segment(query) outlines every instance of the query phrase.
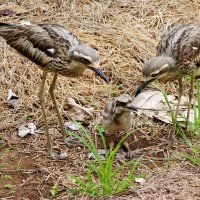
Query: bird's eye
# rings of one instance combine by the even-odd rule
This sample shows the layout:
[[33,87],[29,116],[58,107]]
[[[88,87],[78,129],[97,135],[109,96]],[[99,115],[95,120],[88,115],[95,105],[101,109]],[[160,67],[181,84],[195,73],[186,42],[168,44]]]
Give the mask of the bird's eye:
[[151,77],[155,77],[159,74],[151,74]]
[[127,105],[126,103],[118,101],[116,101],[116,106],[120,106],[123,107]]
[[90,60],[89,60],[86,58],[82,57],[81,60],[82,63],[86,64],[90,64]]
[[151,77],[155,77],[159,75],[159,72],[153,72],[155,73],[151,73]]

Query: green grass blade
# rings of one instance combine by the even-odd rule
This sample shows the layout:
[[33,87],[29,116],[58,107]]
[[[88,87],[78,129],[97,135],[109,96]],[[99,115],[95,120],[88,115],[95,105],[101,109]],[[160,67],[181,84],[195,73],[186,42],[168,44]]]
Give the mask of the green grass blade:
[[103,167],[102,162],[98,153],[98,151],[95,144],[92,139],[90,135],[86,129],[81,125],[79,124],[85,135],[88,140],[89,143],[91,148],[91,151],[94,155],[100,167]]
[[87,184],[79,178],[75,176],[70,177],[75,180],[82,188],[87,188]]
[[[90,151],[93,153],[97,161],[98,162],[92,161],[92,160],[88,162],[88,166],[86,169],[86,181],[84,181],[78,177],[73,176],[72,178],[76,181],[80,188],[80,189],[71,190],[71,192],[83,192],[87,193],[92,196],[110,195],[116,191],[116,185],[118,185],[118,188],[124,188],[124,189],[129,186],[134,177],[133,173],[134,173],[137,162],[131,164],[131,160],[116,169],[113,169],[114,158],[115,158],[116,153],[125,139],[127,139],[128,136],[134,132],[132,132],[128,133],[125,137],[123,137],[117,145],[114,150],[110,151],[110,154],[106,153],[106,158],[103,162],[101,160],[94,142],[93,141],[90,135],[86,129],[84,127],[80,126],[84,134],[85,135],[81,136],[76,133],[75,133],[68,131],[70,135],[74,136],[76,138],[84,144],[88,149]],[[120,170],[121,170],[128,165],[133,164],[133,166],[127,176],[121,181],[121,185],[119,184],[121,175],[120,174]],[[105,139],[101,130],[99,129],[98,129],[106,152],[106,144]],[[93,175],[94,173],[97,177],[97,180]]]
[[84,135],[86,138],[86,139],[76,133],[67,130],[68,134],[69,134],[75,137],[76,138],[85,145],[94,156],[98,162],[100,167],[102,167],[102,162],[99,155],[96,147],[95,144],[92,139],[90,135],[84,127],[79,123],[75,121],[73,122],[76,123],[81,129],[84,133]]
[[133,184],[132,182],[134,178],[133,172],[134,174],[135,170],[139,163],[142,159],[143,158],[142,156],[138,158],[133,164],[133,166],[129,172],[127,177],[125,177],[122,181],[118,183],[116,190],[116,192],[119,192],[124,189],[132,185]]

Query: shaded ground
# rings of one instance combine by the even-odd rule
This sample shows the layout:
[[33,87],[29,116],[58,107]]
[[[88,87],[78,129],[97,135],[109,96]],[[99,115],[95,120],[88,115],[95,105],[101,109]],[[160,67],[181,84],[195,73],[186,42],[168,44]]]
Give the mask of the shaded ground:
[[[81,195],[71,195],[65,192],[72,188],[76,188],[76,185],[70,176],[75,175],[79,175],[79,177],[83,177],[85,173],[84,169],[85,169],[88,151],[83,146],[75,146],[71,149],[65,146],[58,137],[54,139],[54,149],[62,149],[62,152],[67,152],[68,156],[67,160],[53,160],[47,157],[46,148],[43,148],[42,143],[38,143],[37,139],[45,137],[42,133],[35,136],[26,138],[13,144],[10,141],[8,146],[1,148],[1,166],[0,170],[1,174],[0,189],[0,193],[1,199],[35,199],[91,199],[90,197]],[[110,197],[98,198],[99,199],[185,199],[200,199],[200,191],[199,186],[200,178],[199,169],[182,159],[177,151],[187,151],[185,145],[181,138],[178,139],[176,144],[177,148],[166,151],[160,146],[165,139],[154,136],[153,141],[147,140],[148,135],[142,137],[141,132],[139,132],[129,138],[132,150],[137,150],[134,158],[138,158],[142,153],[144,158],[142,162],[143,165],[137,168],[136,174],[146,174],[145,182],[143,186],[136,183],[132,188]],[[50,195],[50,188],[54,185],[58,185],[61,190],[54,198]],[[4,188],[8,184],[12,184],[12,189]],[[116,165],[121,165],[121,160],[116,159]],[[4,178],[9,175],[12,179]],[[167,138],[166,133],[162,136]],[[131,143],[131,140],[135,140],[136,141]],[[101,145],[98,140],[99,148]],[[126,169],[123,173],[127,173]],[[38,144],[36,147],[34,143]]]
[[[110,85],[105,84],[92,73],[87,72],[79,79],[68,79],[60,76],[57,85],[56,96],[62,110],[63,118],[66,118],[68,109],[67,98],[71,97],[78,100],[86,107],[94,107],[95,112],[94,119],[89,122],[88,128],[98,146],[101,147],[96,130],[94,126],[101,121],[102,111],[107,100],[115,97],[125,92],[129,92],[133,96],[141,76],[141,68],[143,61],[150,58],[154,55],[157,42],[164,31],[169,27],[184,23],[200,22],[200,2],[187,0],[171,1],[146,0],[142,1],[123,0],[107,1],[78,0],[74,1],[54,0],[31,0],[27,1],[17,1],[27,12],[17,15],[1,16],[1,22],[17,22],[23,19],[28,19],[35,22],[50,22],[62,24],[67,27],[80,37],[83,42],[96,48],[100,51],[101,59],[101,67],[110,79]],[[87,150],[83,147],[75,146],[69,149],[62,143],[56,117],[48,94],[46,92],[46,106],[52,141],[54,149],[68,154],[67,160],[51,160],[47,155],[47,141],[44,129],[44,125],[37,95],[42,75],[40,70],[33,64],[17,54],[0,39],[0,113],[0,137],[6,146],[0,146],[0,200],[19,199],[33,200],[38,199],[93,199],[85,194],[75,195],[65,192],[75,187],[76,185],[71,178],[71,175],[77,175],[82,178],[85,174],[85,167],[87,163]],[[112,197],[103,197],[97,199],[178,199],[182,200],[187,199],[195,200],[200,199],[200,191],[199,187],[200,181],[199,169],[183,159],[178,152],[189,150],[182,139],[178,137],[174,148],[164,152],[162,145],[167,139],[171,127],[143,116],[135,118],[135,125],[138,129],[137,133],[129,138],[132,150],[137,150],[134,159],[144,153],[144,160],[135,173],[147,175],[144,185],[137,185]],[[17,127],[27,122],[34,122],[37,127],[37,134],[21,139],[17,136]],[[22,100],[22,107],[17,111],[12,110],[7,103],[7,91],[11,88]],[[53,198],[48,190],[54,185],[58,185],[61,191]],[[177,94],[176,83],[164,85],[169,93]],[[151,88],[162,87],[156,83]],[[120,165],[122,161],[116,160],[116,165]],[[51,76],[49,76],[47,83],[51,82]],[[1,4],[9,1],[0,1]],[[197,138],[192,140],[197,143]],[[184,88],[185,94],[188,89]],[[188,82],[184,81],[186,87]]]

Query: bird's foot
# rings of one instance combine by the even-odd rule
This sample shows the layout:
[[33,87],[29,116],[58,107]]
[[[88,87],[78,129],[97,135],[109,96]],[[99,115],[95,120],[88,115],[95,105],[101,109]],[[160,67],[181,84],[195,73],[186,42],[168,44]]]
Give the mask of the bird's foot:
[[172,140],[168,140],[162,145],[164,150],[168,150],[173,147],[174,141]]
[[112,150],[109,149],[111,148],[107,149],[107,153],[109,156]]
[[133,151],[129,150],[128,149],[126,156],[128,159],[132,159],[133,157]]
[[49,157],[53,158],[51,159],[55,159],[59,158],[59,154],[55,152],[52,150],[48,150],[48,153]]
[[69,138],[64,138],[63,140],[67,147],[72,148],[74,144],[77,145],[81,145],[83,144],[79,141],[73,138],[67,137]]
[[53,151],[54,150],[49,150],[48,153],[49,157],[53,159],[53,160],[58,159],[62,160],[66,160],[67,156],[66,153],[61,153],[59,154]]

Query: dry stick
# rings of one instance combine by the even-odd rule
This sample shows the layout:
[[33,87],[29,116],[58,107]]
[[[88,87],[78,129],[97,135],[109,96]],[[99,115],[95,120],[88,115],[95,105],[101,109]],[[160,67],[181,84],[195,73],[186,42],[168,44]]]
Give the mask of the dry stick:
[[[39,168],[37,169],[21,169],[18,171],[22,172],[23,172],[23,173],[28,171],[30,173],[41,172],[42,171],[46,172],[46,171]],[[0,172],[16,172],[16,170],[9,170],[1,169]]]
[[[146,108],[138,107],[134,106],[136,109],[141,110],[145,110],[158,111],[166,111],[170,112],[171,110],[166,109],[168,110],[164,109],[160,109]],[[173,110],[172,108],[172,111],[176,111],[176,109]],[[179,110],[181,110],[180,108]],[[182,107],[182,109],[183,109],[183,108]]]
[[39,192],[40,198],[41,196],[43,200],[44,198],[44,197],[40,191],[38,187],[37,189],[38,194]]
[[144,199],[139,192],[135,190],[135,192],[139,197],[141,200],[145,200]]

